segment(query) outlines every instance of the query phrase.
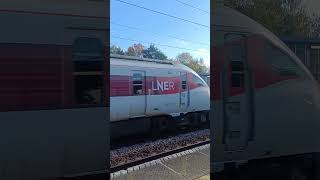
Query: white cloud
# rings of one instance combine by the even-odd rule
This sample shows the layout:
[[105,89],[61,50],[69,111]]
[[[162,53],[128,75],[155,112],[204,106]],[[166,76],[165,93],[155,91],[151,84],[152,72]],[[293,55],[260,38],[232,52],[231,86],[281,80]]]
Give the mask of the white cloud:
[[180,40],[176,39],[174,43],[172,43],[179,47],[186,47],[190,46],[190,43],[183,40]]

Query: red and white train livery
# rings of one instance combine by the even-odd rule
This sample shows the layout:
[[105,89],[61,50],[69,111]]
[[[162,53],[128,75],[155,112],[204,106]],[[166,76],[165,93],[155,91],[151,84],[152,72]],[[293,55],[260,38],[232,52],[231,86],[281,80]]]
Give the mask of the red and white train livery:
[[[170,61],[139,58],[117,55],[111,55],[110,64],[110,102],[111,124],[131,123],[127,120],[141,119],[147,130],[152,118],[158,123],[170,126],[171,122],[175,120],[181,120],[180,122],[190,123],[190,121],[198,121],[199,124],[202,118],[203,122],[207,119],[209,108],[209,95],[210,91],[208,86],[202,78],[195,72],[182,64]],[[138,128],[125,124],[123,128],[117,127],[117,132],[124,128],[124,132],[129,133],[131,128]],[[191,118],[190,114],[197,115]]]
[[211,105],[215,109],[210,111],[210,125],[213,132],[211,138],[215,145],[211,147],[211,170],[217,170],[218,164],[249,162],[245,165],[256,167],[255,162],[259,160],[269,162],[270,167],[277,163],[286,162],[281,166],[283,171],[291,169],[299,169],[300,173],[309,167],[300,162],[306,162],[311,154],[314,163],[319,165],[319,161],[320,143],[315,139],[319,136],[320,120],[320,86],[309,71],[298,58],[279,38],[259,24],[248,17],[230,8],[222,6],[216,6],[212,25],[214,34],[211,50],[213,56],[211,66],[213,76],[211,88]]

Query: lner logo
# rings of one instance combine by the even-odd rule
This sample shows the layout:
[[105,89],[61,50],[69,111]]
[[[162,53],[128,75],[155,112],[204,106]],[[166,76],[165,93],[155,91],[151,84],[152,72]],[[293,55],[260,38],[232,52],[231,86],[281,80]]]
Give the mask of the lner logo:
[[170,81],[161,81],[157,80],[156,82],[152,81],[152,90],[159,90],[163,91],[170,90],[174,90],[174,82]]

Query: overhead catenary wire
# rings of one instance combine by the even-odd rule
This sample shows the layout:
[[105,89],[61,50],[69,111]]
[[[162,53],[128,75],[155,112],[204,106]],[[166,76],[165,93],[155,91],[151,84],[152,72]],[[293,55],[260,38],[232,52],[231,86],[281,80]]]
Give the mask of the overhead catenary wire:
[[131,26],[124,25],[110,21],[110,23],[118,26],[124,27],[129,29],[133,29],[134,30],[148,33],[160,36],[166,36],[170,38],[183,41],[188,42],[195,43],[207,46],[209,47],[210,45],[207,43],[200,42],[187,39],[178,37],[177,36],[169,35],[165,35],[158,33],[151,32],[143,30],[143,29]]
[[184,50],[196,52],[207,54],[209,53],[206,51],[197,50],[193,49],[180,47],[176,46],[169,45],[156,43],[144,41],[133,39],[125,37],[123,37],[115,35],[111,35],[111,37],[124,40],[131,41],[139,43],[153,44],[159,46],[167,47],[172,48]]
[[210,14],[208,11],[202,9],[188,3],[182,2],[184,1],[176,0],[175,1],[179,2],[179,3],[192,8],[205,13]]
[[155,13],[159,14],[172,18],[180,20],[185,22],[192,23],[192,24],[207,28],[208,29],[210,29],[210,26],[206,25],[193,21],[179,17],[163,12],[152,9],[138,5],[125,1],[121,0],[115,0],[115,1],[125,4],[138,8],[142,9]]

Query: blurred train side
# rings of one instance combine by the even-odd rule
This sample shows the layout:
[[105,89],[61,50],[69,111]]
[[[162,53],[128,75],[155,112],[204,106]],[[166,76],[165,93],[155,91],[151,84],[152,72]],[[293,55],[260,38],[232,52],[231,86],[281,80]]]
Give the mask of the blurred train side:
[[309,71],[292,51],[280,40],[270,32],[246,16],[226,7],[217,7],[214,12],[213,26],[213,42],[214,46],[211,50],[214,57],[211,64],[213,79],[211,83],[211,106],[215,110],[210,112],[213,146],[211,146],[211,170],[217,169],[217,164],[237,162],[245,162],[258,159],[273,158],[277,159],[282,156],[299,155],[306,155],[310,153],[316,153],[320,151],[320,145],[316,138],[319,134],[320,122],[320,87]]
[[[106,155],[107,149],[107,124],[108,116],[106,109],[107,102],[102,100],[106,95],[98,92],[103,92],[103,76],[106,72],[102,50],[107,39],[106,32],[106,4],[102,1],[89,1],[81,0],[76,2],[60,2],[51,0],[13,1],[0,1],[0,19],[5,25],[1,26],[0,43],[0,142],[1,146],[0,153],[0,179],[35,179],[74,176],[93,173],[105,172],[108,159]],[[85,69],[87,60],[96,65],[91,69]],[[97,80],[98,84],[88,84],[92,79]],[[101,97],[94,101],[85,97]],[[94,90],[94,95],[86,95],[88,91]],[[98,57],[95,64],[90,61]],[[87,83],[89,87],[81,87]]]

